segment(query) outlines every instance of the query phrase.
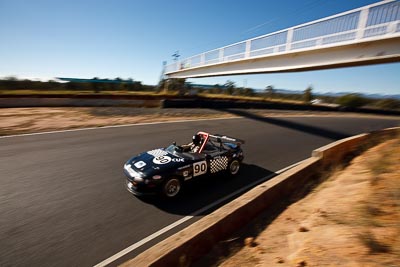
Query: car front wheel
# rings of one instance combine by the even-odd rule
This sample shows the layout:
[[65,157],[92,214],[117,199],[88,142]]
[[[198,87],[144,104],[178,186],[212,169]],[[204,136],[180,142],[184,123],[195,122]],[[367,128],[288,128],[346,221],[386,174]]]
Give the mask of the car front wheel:
[[181,189],[181,183],[179,179],[177,178],[169,178],[165,183],[163,187],[163,193],[165,197],[170,198],[177,196]]
[[240,162],[237,160],[233,160],[229,165],[229,172],[231,175],[235,175],[239,172],[240,166]]

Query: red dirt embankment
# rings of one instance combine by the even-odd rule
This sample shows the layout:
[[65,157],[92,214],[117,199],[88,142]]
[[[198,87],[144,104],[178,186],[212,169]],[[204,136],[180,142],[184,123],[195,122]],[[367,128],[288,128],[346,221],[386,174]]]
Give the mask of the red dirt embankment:
[[305,198],[291,205],[271,222],[267,222],[267,217],[262,215],[238,235],[245,236],[244,243],[239,245],[232,242],[228,250],[230,240],[236,240],[237,236],[219,244],[209,256],[207,265],[232,266],[382,266],[400,266],[400,173],[398,169],[400,160],[400,137],[396,139],[384,142],[352,160],[349,166],[342,170],[337,170],[323,183],[318,186]]

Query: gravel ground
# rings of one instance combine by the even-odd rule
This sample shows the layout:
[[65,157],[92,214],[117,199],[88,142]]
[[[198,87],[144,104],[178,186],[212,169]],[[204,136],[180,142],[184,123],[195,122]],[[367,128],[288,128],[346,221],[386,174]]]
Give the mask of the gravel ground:
[[225,118],[243,116],[280,116],[278,117],[290,116],[372,116],[352,113],[292,111],[280,110],[226,110],[204,109],[172,109],[150,108],[112,107],[76,108],[63,108],[6,108],[0,109],[0,136],[28,133],[81,128],[90,127],[95,127],[152,122],[174,121],[179,120],[217,118]]

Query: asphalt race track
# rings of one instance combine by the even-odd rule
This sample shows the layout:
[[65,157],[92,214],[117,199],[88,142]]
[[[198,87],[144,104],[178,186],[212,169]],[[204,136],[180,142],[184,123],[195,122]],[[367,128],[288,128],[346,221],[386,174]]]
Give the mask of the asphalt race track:
[[[243,111],[231,111],[245,118],[157,124],[111,128],[0,138],[0,266],[92,266],[180,219],[251,183],[310,156],[312,150],[339,139],[356,134],[399,125],[399,120],[382,118],[312,117],[261,118]],[[131,156],[140,152],[167,145],[176,140],[178,144],[189,142],[192,135],[199,130],[229,135],[246,140],[244,147],[245,161],[239,176],[232,179],[224,177],[215,177],[189,185],[178,200],[168,203],[155,200],[141,200],[131,195],[125,188],[125,179],[122,169],[124,162]],[[138,248],[112,264],[116,264],[139,253],[148,247],[193,222],[202,216],[196,217]]]

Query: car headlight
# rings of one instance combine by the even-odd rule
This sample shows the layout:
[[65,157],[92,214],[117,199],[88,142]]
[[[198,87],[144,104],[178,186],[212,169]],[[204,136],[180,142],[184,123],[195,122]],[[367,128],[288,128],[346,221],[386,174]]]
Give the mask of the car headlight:
[[142,182],[145,180],[143,178],[139,177],[133,177],[133,180],[136,182]]
[[155,175],[151,178],[155,180],[159,180],[163,177],[159,175]]
[[125,163],[124,168],[129,174],[134,181],[139,182],[143,182],[144,179],[143,179],[139,173],[135,171],[131,168],[131,164],[126,164]]

